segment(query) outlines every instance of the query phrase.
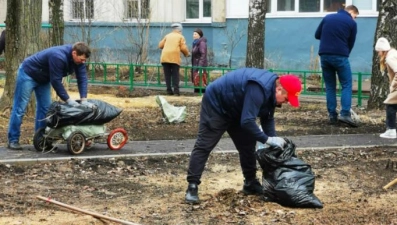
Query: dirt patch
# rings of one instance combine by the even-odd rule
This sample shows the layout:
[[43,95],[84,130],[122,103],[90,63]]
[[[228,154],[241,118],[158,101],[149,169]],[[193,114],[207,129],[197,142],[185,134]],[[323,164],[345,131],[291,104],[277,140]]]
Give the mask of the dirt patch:
[[[104,159],[67,160],[69,161],[8,165],[0,163],[0,199],[0,224],[112,224],[89,216],[69,211],[37,199],[37,195],[48,197],[64,203],[109,216],[142,224],[316,224],[397,224],[397,194],[395,186],[386,191],[381,188],[395,177],[397,161],[395,148],[379,148],[344,149],[321,151],[302,150],[297,152],[298,156],[311,165],[316,175],[315,195],[324,203],[324,209],[303,209],[287,208],[271,202],[265,202],[258,196],[245,196],[240,192],[243,180],[237,154],[211,154],[200,187],[201,204],[197,205],[184,204],[184,195],[187,184],[185,178],[189,155]],[[125,127],[131,140],[183,139],[196,137],[201,97],[190,94],[183,96],[166,96],[170,104],[187,106],[188,115],[184,124],[164,124],[160,109],[155,102],[155,95],[163,92],[141,89],[137,89],[132,92],[118,87],[90,87],[90,98],[101,99],[124,109],[121,115],[106,125],[110,128]],[[384,111],[368,111],[355,108],[361,119],[361,126],[355,129],[341,124],[334,126],[327,125],[327,115],[324,102],[311,102],[305,101],[298,110],[287,106],[277,110],[276,119],[278,134],[282,136],[329,134],[380,133],[384,130]],[[21,143],[30,143],[33,136],[33,118],[25,118],[23,126]],[[0,121],[2,128],[1,142],[6,144],[6,132],[9,118],[3,117]],[[261,177],[260,169],[257,177]]]
[[372,149],[349,149],[326,151],[298,151],[298,156],[310,164],[316,174],[316,187],[314,192],[324,205],[324,209],[301,209],[287,208],[271,202],[265,202],[258,196],[245,196],[240,191],[243,181],[237,154],[212,154],[205,171],[200,189],[201,204],[197,205],[184,204],[184,193],[186,186],[185,178],[188,155],[142,158],[131,158],[100,160],[93,159],[64,161],[51,163],[38,163],[31,165],[0,165],[0,170],[2,187],[0,209],[0,224],[109,224],[82,214],[75,213],[34,198],[38,195],[49,197],[61,202],[110,216],[142,224],[315,224],[397,224],[397,196],[396,189],[392,188],[387,192],[382,190],[382,186],[395,178],[395,168],[385,168],[391,158],[395,158],[395,148]]

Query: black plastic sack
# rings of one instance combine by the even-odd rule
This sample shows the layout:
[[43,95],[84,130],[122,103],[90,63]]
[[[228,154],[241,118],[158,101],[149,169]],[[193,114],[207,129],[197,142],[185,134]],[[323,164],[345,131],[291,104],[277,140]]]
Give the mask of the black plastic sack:
[[279,203],[281,205],[289,207],[308,208],[323,208],[323,204],[321,202],[313,193],[315,185],[315,177],[310,165],[299,159],[295,154],[295,144],[286,138],[287,146],[283,149],[270,147],[257,150],[256,155],[258,161],[263,171],[262,179],[262,183],[265,199],[271,201]]
[[87,101],[94,104],[97,106],[94,110],[85,106],[81,105],[77,107],[72,107],[66,103],[58,102],[53,102],[50,107],[46,115],[46,122],[47,126],[53,128],[65,126],[70,125],[100,125],[109,122],[118,116],[123,110],[100,100],[90,99]]

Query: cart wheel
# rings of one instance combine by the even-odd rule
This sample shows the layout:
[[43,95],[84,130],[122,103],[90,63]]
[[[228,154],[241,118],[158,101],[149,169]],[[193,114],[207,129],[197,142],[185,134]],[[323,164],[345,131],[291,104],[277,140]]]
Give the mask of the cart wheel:
[[77,155],[84,151],[86,140],[85,142],[85,138],[84,134],[78,131],[76,131],[72,133],[67,140],[67,148],[71,154]]
[[44,136],[45,132],[45,128],[39,128],[35,134],[34,133],[33,143],[34,147],[37,151],[41,151],[46,150],[47,147],[51,146],[52,142],[45,138]]
[[122,148],[124,146],[128,139],[127,132],[122,128],[118,128],[113,130],[109,133],[107,140],[107,143],[108,147],[112,150],[118,150]]

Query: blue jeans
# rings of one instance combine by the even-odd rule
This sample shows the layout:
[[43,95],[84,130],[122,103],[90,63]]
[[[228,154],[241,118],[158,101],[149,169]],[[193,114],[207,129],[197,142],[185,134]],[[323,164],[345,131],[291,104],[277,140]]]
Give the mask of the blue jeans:
[[326,88],[326,94],[327,108],[330,118],[337,118],[338,114],[336,110],[337,104],[336,89],[337,91],[337,81],[337,76],[342,89],[341,94],[341,107],[340,116],[350,116],[350,112],[352,100],[352,74],[350,64],[348,58],[349,57],[345,57],[336,55],[321,55],[321,61],[322,73]]
[[8,139],[9,143],[19,142],[22,120],[25,114],[26,109],[28,105],[33,91],[34,91],[36,99],[36,108],[35,127],[35,131],[42,127],[46,127],[45,117],[48,110],[52,102],[51,97],[51,86],[49,82],[42,84],[36,82],[29,76],[24,72],[21,65],[18,70],[16,83],[15,88],[13,105],[9,122],[8,135]]

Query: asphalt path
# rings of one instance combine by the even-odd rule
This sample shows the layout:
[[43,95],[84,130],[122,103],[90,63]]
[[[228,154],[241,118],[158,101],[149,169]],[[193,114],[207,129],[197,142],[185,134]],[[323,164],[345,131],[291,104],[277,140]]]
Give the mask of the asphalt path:
[[[185,140],[165,140],[143,141],[129,141],[122,149],[115,151],[109,149],[106,143],[97,143],[89,149],[84,150],[80,155],[73,155],[70,154],[65,143],[61,143],[56,146],[59,148],[55,151],[46,152],[36,151],[32,145],[24,145],[24,150],[18,151],[8,149],[4,146],[0,147],[0,163],[36,162],[41,161],[66,160],[74,158],[76,159],[99,158],[131,157],[136,156],[164,155],[179,154],[190,154],[195,143],[195,139],[189,139]],[[379,137],[379,134],[346,134],[344,135],[315,135],[287,137],[295,143],[298,150],[303,149],[324,150],[331,149],[352,148],[352,149],[373,147],[378,146],[397,146],[397,139],[384,139]],[[219,153],[236,152],[235,146],[230,138],[222,138],[214,150],[213,153]]]

